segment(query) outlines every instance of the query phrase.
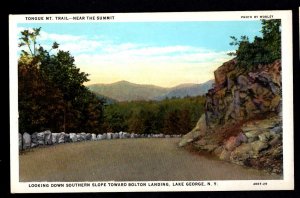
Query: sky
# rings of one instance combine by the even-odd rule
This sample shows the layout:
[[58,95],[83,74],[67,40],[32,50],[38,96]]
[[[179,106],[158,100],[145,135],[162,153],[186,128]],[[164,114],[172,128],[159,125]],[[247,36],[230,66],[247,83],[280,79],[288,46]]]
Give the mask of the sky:
[[151,84],[166,87],[170,87],[185,83],[202,83],[214,78],[213,71],[219,67],[224,62],[233,58],[226,54],[237,47],[228,45],[231,41],[230,36],[235,36],[239,38],[243,35],[247,35],[251,41],[256,36],[260,36],[261,21],[196,21],[194,22],[121,22],[93,23],[30,23],[18,24],[18,32],[28,29],[41,27],[41,35],[37,42],[49,50],[54,40],[60,44],[59,49],[69,51],[74,56],[76,65],[80,70],[89,74],[90,81],[85,84],[106,83],[111,83],[124,80],[134,83],[143,84]]

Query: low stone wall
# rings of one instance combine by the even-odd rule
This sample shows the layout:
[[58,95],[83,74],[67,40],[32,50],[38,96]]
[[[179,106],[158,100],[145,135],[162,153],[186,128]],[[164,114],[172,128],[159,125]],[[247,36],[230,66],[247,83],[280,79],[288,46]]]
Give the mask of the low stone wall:
[[36,132],[30,135],[30,134],[26,132],[22,134],[19,132],[19,150],[24,150],[40,146],[51,145],[65,143],[77,142],[86,141],[98,141],[103,140],[122,139],[126,139],[133,138],[131,139],[140,138],[179,138],[183,135],[175,135],[153,134],[139,134],[124,132],[113,133],[111,132],[101,134],[87,133],[84,132],[80,133],[63,133],[65,132],[57,133],[53,133],[49,130],[41,132]]

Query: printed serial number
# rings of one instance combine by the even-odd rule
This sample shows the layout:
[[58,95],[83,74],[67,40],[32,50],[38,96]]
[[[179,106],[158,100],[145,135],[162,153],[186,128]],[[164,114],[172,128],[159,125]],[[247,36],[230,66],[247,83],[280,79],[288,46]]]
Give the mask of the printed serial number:
[[260,185],[268,185],[268,183],[266,182],[254,182],[253,185],[257,185],[255,186]]

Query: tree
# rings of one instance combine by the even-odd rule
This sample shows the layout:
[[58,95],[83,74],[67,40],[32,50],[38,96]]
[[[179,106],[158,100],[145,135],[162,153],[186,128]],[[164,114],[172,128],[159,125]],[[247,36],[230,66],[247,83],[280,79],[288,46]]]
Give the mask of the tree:
[[25,30],[21,32],[19,47],[26,48],[21,51],[18,63],[19,93],[19,123],[21,131],[33,132],[35,130],[42,130],[46,128],[57,131],[60,130],[66,131],[71,130],[89,130],[98,131],[101,125],[103,112],[101,101],[82,84],[88,81],[87,74],[83,72],[74,64],[74,57],[68,52],[59,50],[56,54],[52,54],[52,50],[56,50],[59,46],[55,41],[50,50],[45,50],[37,41],[41,28],[35,28],[31,31]]
[[260,64],[266,64],[274,62],[276,60],[281,58],[281,32],[280,28],[281,24],[281,21],[277,19],[271,20],[262,20],[262,31],[263,37],[255,37],[253,42],[249,42],[248,36],[242,36],[240,40],[235,37],[231,36],[232,41],[229,45],[239,46],[235,53],[234,51],[228,54],[232,56],[236,56],[237,64],[239,67],[251,70],[254,67]]
[[60,114],[63,106],[62,92],[58,89],[53,87],[45,81],[40,71],[41,62],[45,52],[41,46],[37,47],[37,37],[39,36],[40,28],[37,28],[32,31],[25,30],[21,32],[19,47],[25,46],[25,50],[22,50],[18,62],[18,79],[19,87],[18,85],[19,113],[19,125],[20,131],[30,131],[41,130],[51,127],[55,129],[59,128],[56,121],[55,121]]
[[173,111],[170,111],[168,114],[167,113],[164,121],[164,125],[163,130],[164,134],[179,134],[179,127],[180,129],[179,122],[180,118],[179,117],[179,111],[177,110]]
[[191,114],[189,110],[188,109],[184,109],[180,111],[179,117],[179,121],[178,126],[179,128],[177,132],[179,134],[185,134],[191,130]]

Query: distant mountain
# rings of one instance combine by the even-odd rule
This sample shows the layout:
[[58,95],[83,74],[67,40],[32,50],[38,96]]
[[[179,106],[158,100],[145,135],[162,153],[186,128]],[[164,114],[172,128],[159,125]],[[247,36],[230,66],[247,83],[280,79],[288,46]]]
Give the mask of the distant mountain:
[[193,96],[202,95],[206,93],[208,89],[212,88],[213,79],[202,84],[182,84],[175,87],[169,88],[165,88],[153,85],[137,84],[126,81],[120,81],[115,83],[109,84],[97,84],[89,85],[88,88],[97,95],[108,98],[113,100],[122,101],[126,101],[149,100],[162,100],[168,97],[168,98],[177,97],[182,98],[186,96]]
[[168,92],[170,88],[163,88],[158,86],[137,84],[131,83],[127,81],[120,81],[115,83],[109,84],[96,84],[88,86],[88,87],[92,92],[114,99],[118,101],[127,101],[146,100],[151,100],[154,98],[164,94]]
[[210,89],[211,89],[214,82],[214,80],[210,80],[206,82],[201,84],[182,84],[175,87],[171,89],[171,91],[164,95],[159,96],[156,100],[161,100],[167,98],[171,98],[175,97],[178,98],[182,98],[188,96],[195,96],[204,95]]

